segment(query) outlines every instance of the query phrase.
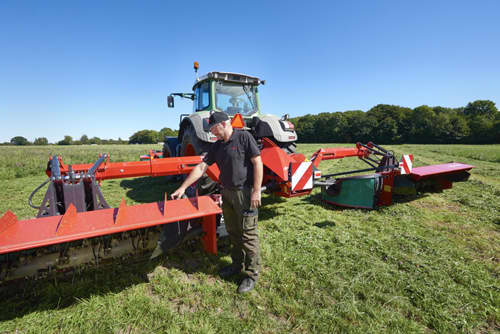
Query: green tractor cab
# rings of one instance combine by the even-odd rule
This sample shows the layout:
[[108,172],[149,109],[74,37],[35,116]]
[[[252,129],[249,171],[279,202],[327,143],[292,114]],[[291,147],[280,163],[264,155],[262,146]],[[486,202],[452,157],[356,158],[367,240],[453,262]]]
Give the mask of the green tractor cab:
[[281,117],[261,113],[259,98],[259,86],[264,85],[265,81],[255,77],[242,74],[226,72],[210,72],[198,78],[192,87],[193,93],[173,93],[168,96],[168,107],[174,108],[174,96],[193,100],[193,113],[181,115],[178,138],[166,137],[162,156],[181,156],[200,155],[208,151],[210,145],[218,139],[209,131],[208,122],[210,114],[216,111],[224,112],[232,117],[237,114],[241,115],[244,121],[243,129],[251,132],[258,142],[265,137],[270,138],[287,153],[295,153],[297,137],[293,124],[288,121],[288,115]]

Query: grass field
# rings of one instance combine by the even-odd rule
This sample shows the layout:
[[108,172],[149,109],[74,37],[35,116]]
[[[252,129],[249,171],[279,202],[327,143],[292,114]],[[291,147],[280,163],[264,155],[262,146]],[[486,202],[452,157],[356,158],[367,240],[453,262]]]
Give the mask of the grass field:
[[[477,146],[463,145],[388,145],[398,158],[403,153],[414,153],[416,166],[456,161],[476,166],[469,181],[454,184],[454,188],[443,192],[421,195],[376,211],[336,209],[322,204],[316,189],[310,197],[283,199],[265,195],[260,213],[259,230],[261,241],[263,270],[256,289],[247,295],[237,295],[238,278],[223,281],[217,275],[217,269],[230,261],[226,246],[217,256],[205,255],[198,243],[190,243],[158,261],[84,274],[73,282],[42,282],[29,294],[2,300],[0,307],[0,333],[259,333],[500,333],[500,145]],[[21,219],[33,217],[37,213],[27,205],[27,196],[47,177],[43,174],[49,154],[60,153],[66,163],[95,162],[98,153],[110,152],[112,161],[134,160],[154,146],[135,145],[131,146],[41,147],[0,147],[0,214],[10,209]],[[101,187],[110,205],[118,206],[123,196],[128,204],[162,200],[165,191],[171,193],[177,186],[163,177],[105,181]],[[324,162],[320,167],[326,173],[364,166],[355,158]],[[308,156],[319,147],[348,146],[352,144],[301,144],[298,150]],[[39,202],[43,194],[38,194],[34,202]]]

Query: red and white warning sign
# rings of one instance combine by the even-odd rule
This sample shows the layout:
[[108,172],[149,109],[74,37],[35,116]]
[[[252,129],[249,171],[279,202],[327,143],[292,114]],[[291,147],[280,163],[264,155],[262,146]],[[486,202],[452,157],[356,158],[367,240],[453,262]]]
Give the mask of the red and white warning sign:
[[403,155],[402,158],[400,165],[401,174],[410,174],[412,169],[413,157],[413,155],[411,154],[409,155]]
[[313,173],[312,162],[303,162],[299,163],[292,163],[292,175],[291,179],[292,185],[292,191],[305,190],[313,188]]

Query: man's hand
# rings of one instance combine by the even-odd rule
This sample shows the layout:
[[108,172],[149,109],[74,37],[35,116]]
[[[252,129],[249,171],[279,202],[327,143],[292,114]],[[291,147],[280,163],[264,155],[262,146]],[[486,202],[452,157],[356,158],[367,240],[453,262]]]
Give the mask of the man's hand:
[[261,188],[263,176],[263,166],[260,154],[250,159],[254,167],[254,181],[253,188],[251,196],[251,202],[250,204],[251,208],[258,208],[261,204]]
[[178,199],[182,198],[182,197],[185,193],[185,187],[184,189],[181,185],[175,192],[170,195],[171,199]]
[[185,193],[186,188],[188,187],[195,182],[205,173],[208,168],[208,165],[204,162],[200,163],[194,167],[188,176],[181,185],[175,192],[171,194],[171,199],[178,199],[182,197]]
[[256,190],[252,190],[250,207],[253,209],[253,208],[257,208],[261,206],[261,193],[260,189]]

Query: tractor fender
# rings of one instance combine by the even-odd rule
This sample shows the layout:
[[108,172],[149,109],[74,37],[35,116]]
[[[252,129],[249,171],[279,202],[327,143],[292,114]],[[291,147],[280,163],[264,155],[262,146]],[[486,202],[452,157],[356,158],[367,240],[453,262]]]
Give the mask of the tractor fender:
[[269,115],[264,115],[259,117],[259,121],[256,125],[256,129],[255,130],[258,137],[273,137],[277,141],[282,143],[286,143],[295,142],[297,139],[297,135],[295,131],[285,131],[280,124],[281,120],[277,116]]
[[181,142],[183,137],[184,132],[187,127],[191,126],[194,130],[198,139],[204,142],[211,143],[210,138],[210,133],[205,131],[204,128],[208,126],[208,116],[206,119],[202,118],[200,114],[191,114],[185,117],[181,122],[178,137],[179,142]]

